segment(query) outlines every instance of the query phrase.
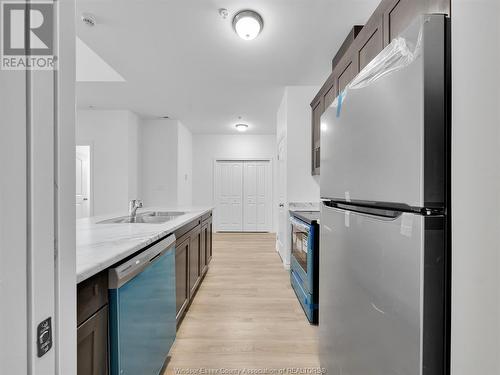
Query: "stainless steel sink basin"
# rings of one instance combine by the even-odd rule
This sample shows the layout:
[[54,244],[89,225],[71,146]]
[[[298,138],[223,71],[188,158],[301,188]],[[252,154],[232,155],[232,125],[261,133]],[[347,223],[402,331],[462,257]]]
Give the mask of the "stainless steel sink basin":
[[142,214],[141,215],[149,216],[164,217],[171,217],[175,218],[177,217],[185,214],[185,212],[175,211],[152,211],[154,212],[149,211]]
[[107,224],[130,223],[136,223],[157,224],[161,224],[174,219],[186,213],[183,212],[171,211],[164,211],[166,212],[159,211],[151,212],[138,213],[135,217],[125,216],[101,221],[96,224]]

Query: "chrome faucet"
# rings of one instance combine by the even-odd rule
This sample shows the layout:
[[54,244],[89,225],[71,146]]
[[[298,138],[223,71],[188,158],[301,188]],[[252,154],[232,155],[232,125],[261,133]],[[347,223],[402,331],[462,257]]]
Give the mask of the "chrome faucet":
[[131,200],[129,203],[129,216],[135,218],[136,216],[136,212],[138,208],[142,208],[143,207],[143,203],[142,200]]

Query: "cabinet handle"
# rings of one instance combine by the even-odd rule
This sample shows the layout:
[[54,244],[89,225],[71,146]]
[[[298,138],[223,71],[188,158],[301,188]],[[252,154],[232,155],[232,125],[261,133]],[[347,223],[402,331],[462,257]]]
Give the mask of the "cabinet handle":
[[314,149],[314,168],[319,168],[320,166],[320,147],[318,147]]

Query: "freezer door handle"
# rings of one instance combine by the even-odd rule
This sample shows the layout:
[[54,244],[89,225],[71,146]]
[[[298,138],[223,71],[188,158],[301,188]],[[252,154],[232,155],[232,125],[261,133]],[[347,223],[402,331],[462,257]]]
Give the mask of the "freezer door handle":
[[372,217],[379,220],[386,221],[391,221],[395,220],[400,217],[403,213],[403,211],[381,208],[377,208],[365,206],[346,203],[340,202],[327,201],[323,201],[323,204],[326,210],[333,209],[342,210],[342,211],[355,213]]

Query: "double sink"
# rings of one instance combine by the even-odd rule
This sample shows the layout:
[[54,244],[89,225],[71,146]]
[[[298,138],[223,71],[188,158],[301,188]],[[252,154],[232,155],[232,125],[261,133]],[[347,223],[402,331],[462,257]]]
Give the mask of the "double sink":
[[185,212],[171,211],[148,211],[143,213],[139,213],[134,216],[126,216],[104,220],[97,223],[98,224],[109,224],[128,223],[157,224],[161,224],[175,219],[180,216],[185,214]]

